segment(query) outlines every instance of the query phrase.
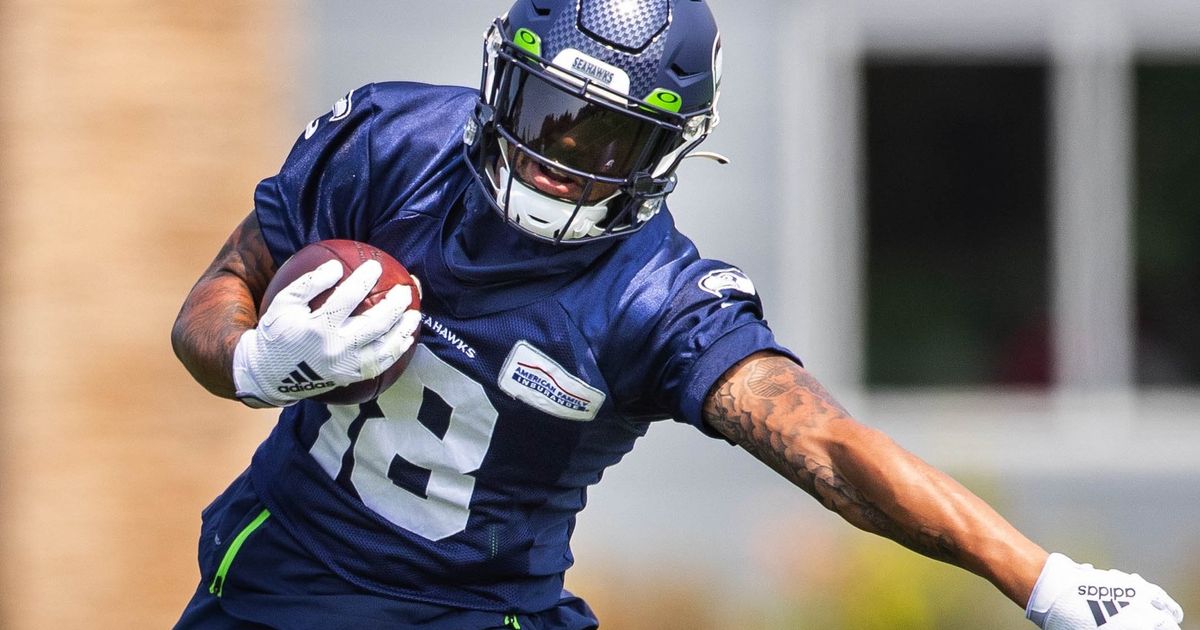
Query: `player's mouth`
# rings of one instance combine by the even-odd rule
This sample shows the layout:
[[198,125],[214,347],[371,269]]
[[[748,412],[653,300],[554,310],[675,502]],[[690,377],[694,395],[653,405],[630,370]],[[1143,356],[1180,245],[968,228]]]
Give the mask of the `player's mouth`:
[[[572,202],[577,202],[584,191],[586,179],[572,175],[545,165],[523,154],[517,154],[515,158],[516,176],[528,185],[545,194]],[[617,190],[617,186],[610,184],[594,183],[589,191],[588,198],[584,200],[584,204],[592,204],[610,196]]]
[[564,198],[571,197],[577,198],[582,189],[583,184],[579,179],[557,170],[546,166],[533,160],[528,160],[528,166],[525,170],[526,179],[539,190],[548,194]]

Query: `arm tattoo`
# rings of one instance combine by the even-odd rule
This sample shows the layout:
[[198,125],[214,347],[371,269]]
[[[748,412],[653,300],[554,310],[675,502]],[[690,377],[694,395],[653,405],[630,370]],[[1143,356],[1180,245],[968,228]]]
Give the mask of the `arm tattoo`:
[[242,332],[257,325],[257,305],[275,271],[275,267],[253,211],[232,233],[209,267],[200,278],[185,301],[172,330],[172,343],[177,355],[196,379],[212,392],[225,397],[233,397],[232,372],[232,350]]
[[[958,553],[953,540],[932,526],[895,519],[876,505],[838,471],[827,454],[805,447],[805,436],[831,420],[849,419],[850,415],[812,375],[784,356],[759,356],[745,362],[720,381],[707,398],[704,407],[704,418],[711,426],[813,496],[824,506],[864,530],[887,537],[920,553],[940,560],[953,561]],[[802,418],[795,422],[770,421],[788,415]]]

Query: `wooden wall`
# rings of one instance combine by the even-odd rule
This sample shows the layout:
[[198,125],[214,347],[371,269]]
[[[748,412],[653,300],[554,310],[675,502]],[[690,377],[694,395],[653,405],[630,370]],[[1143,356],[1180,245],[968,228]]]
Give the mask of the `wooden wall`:
[[199,580],[194,557],[200,510],[247,462],[255,444],[269,430],[274,416],[213,398],[193,383],[171,353],[168,332],[182,298],[237,221],[251,208],[253,184],[279,166],[293,135],[276,112],[289,110],[287,77],[294,75],[293,28],[282,0],[175,2],[141,0],[0,0],[0,349],[0,628],[163,628],[173,623]]

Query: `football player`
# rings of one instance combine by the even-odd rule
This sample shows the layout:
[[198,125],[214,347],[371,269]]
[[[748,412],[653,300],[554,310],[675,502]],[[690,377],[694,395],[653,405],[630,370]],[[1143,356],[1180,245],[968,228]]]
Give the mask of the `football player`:
[[[277,425],[244,472],[204,511],[199,548],[202,581],[178,624],[182,628],[595,628],[598,621],[584,602],[562,588],[572,560],[569,539],[589,486],[631,449],[652,422],[670,418],[742,447],[854,525],[989,579],[1041,628],[1177,628],[1183,612],[1163,590],[1134,574],[1100,570],[1042,550],[961,485],[854,419],[770,333],[752,282],[731,264],[703,258],[674,225],[664,202],[676,185],[676,169],[697,147],[717,125],[722,51],[716,23],[703,0],[520,0],[487,31],[480,89],[386,82],[356,89],[308,126],[278,173],[257,186],[254,205],[186,299],[171,336],[176,353],[195,378],[212,393],[257,407],[282,407]],[[347,316],[380,276],[377,263],[366,262],[343,281],[339,262],[325,263],[288,286],[260,316],[255,307],[278,266],[307,243],[334,238],[364,240],[390,253],[423,281],[422,313],[409,310],[409,290],[394,291],[363,315]],[[376,399],[359,405],[327,405],[306,399],[323,390],[295,386],[305,378],[341,385],[376,376],[411,349],[412,359],[399,381]],[[308,300],[336,284],[332,297],[313,311]]]

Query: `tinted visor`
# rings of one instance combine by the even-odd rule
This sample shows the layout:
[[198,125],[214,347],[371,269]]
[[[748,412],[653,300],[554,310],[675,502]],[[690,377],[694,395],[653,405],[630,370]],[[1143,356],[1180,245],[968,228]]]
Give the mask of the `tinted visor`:
[[671,138],[676,135],[670,127],[632,114],[615,103],[610,105],[590,101],[515,65],[500,96],[499,124],[533,152],[560,165],[598,177],[625,180],[634,172],[647,170],[662,155],[671,148]]

